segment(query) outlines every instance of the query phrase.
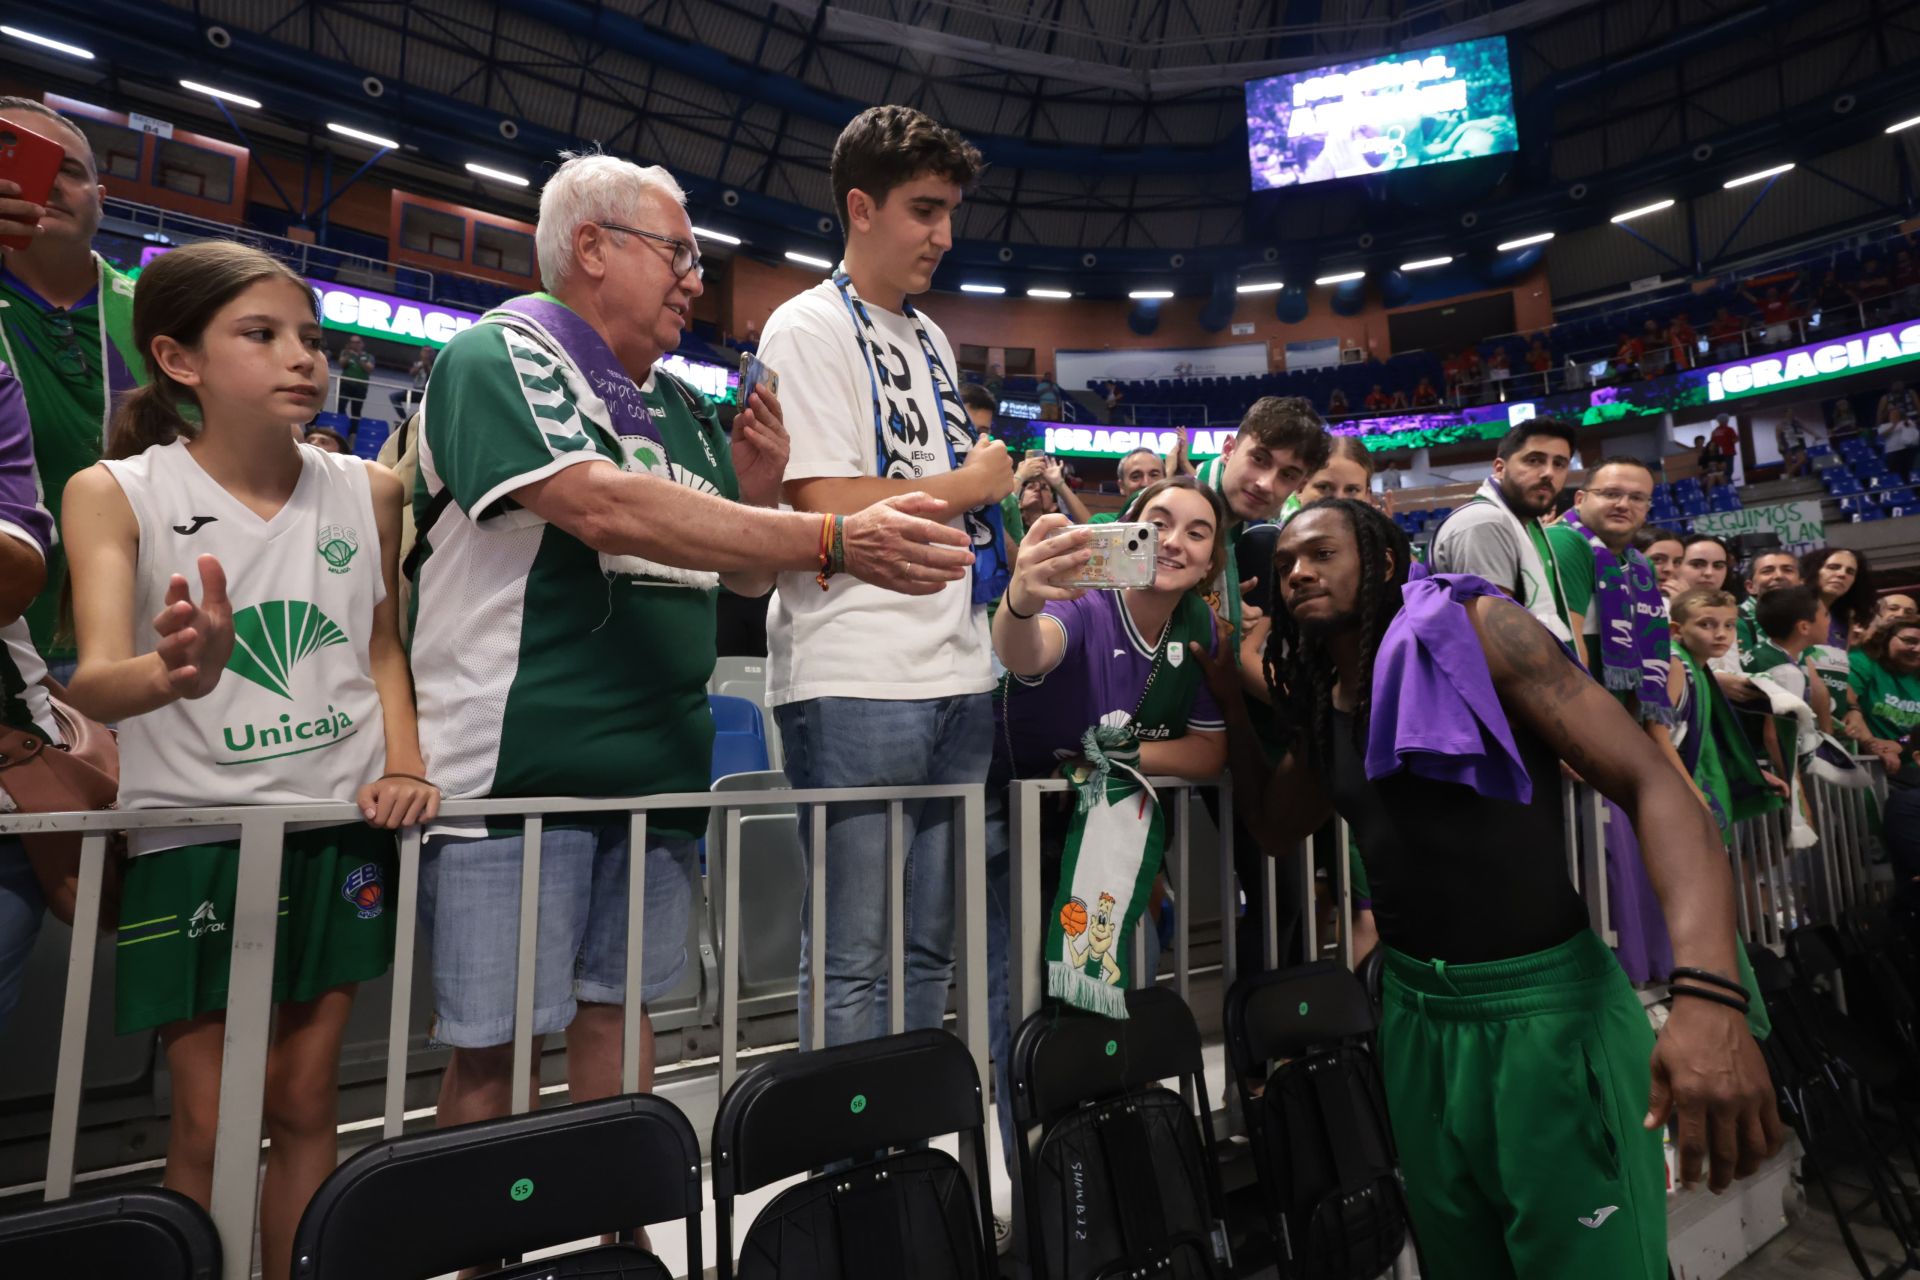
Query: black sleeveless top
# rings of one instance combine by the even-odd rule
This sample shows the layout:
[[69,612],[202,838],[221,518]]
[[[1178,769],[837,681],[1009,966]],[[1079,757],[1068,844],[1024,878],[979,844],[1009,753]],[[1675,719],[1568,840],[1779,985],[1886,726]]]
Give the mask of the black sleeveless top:
[[1531,805],[1488,799],[1464,785],[1432,781],[1403,771],[1374,783],[1365,778],[1364,752],[1354,749],[1351,716],[1334,711],[1332,793],[1335,808],[1348,821],[1365,867],[1380,936],[1387,944],[1417,959],[1469,963],[1511,958],[1556,946],[1588,926],[1588,911],[1569,877],[1566,861],[1563,795],[1557,757],[1535,736],[1514,723],[1513,735],[1533,782]]

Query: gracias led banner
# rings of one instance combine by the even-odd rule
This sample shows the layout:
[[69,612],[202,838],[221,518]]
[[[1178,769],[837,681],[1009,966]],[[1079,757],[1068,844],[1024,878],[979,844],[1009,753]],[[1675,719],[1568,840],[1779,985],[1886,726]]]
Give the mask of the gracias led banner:
[[1759,393],[1780,387],[1797,386],[1864,370],[1895,364],[1920,356],[1920,323],[1907,322],[1856,334],[1841,340],[1812,344],[1787,351],[1715,367],[1707,371],[1707,400],[1714,402]]
[[1252,188],[1257,191],[1516,151],[1517,141],[1511,79],[1505,37],[1492,37],[1250,81],[1245,86]]
[[[1332,433],[1358,436],[1370,450],[1380,452],[1418,449],[1457,443],[1498,439],[1513,425],[1537,416],[1553,416],[1587,427],[1703,408],[1715,403],[1818,382],[1866,370],[1888,368],[1920,358],[1920,321],[1910,320],[1829,342],[1812,344],[1763,356],[1655,378],[1581,389],[1532,400],[1467,407],[1462,409],[1347,420],[1329,426]],[[1050,453],[1089,457],[1118,457],[1137,447],[1151,448],[1164,455],[1184,429],[1194,458],[1213,456],[1236,428],[1226,424],[1197,428],[1078,427],[1071,424],[1032,423],[1032,434]]]
[[442,348],[454,334],[473,325],[479,319],[478,314],[335,283],[309,279],[319,304],[323,327],[367,336]]

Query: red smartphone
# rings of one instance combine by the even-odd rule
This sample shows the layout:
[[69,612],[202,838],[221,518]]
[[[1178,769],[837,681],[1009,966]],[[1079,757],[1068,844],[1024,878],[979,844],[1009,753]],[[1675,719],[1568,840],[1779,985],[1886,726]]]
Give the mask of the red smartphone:
[[[36,133],[10,121],[0,120],[0,178],[17,184],[21,190],[17,198],[43,206],[48,202],[54,181],[65,158],[65,148],[61,143]],[[28,236],[0,237],[0,246],[20,250],[28,248],[33,239]]]

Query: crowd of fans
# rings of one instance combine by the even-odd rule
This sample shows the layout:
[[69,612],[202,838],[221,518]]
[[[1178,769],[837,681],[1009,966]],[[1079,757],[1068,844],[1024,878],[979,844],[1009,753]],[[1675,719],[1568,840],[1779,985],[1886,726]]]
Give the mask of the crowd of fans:
[[[718,595],[768,599],[768,696],[796,788],[987,786],[988,965],[994,1057],[1006,1069],[1010,850],[1006,781],[1065,772],[1080,799],[1044,819],[1051,993],[1093,1011],[1113,1010],[1132,922],[1152,910],[1162,830],[1129,777],[1235,774],[1234,855],[1244,877],[1337,811],[1349,817],[1387,965],[1386,1086],[1417,1228],[1460,1231],[1429,1093],[1465,1089],[1485,1108],[1502,1070],[1530,1075],[1533,1107],[1601,1116],[1652,1090],[1679,1120],[1684,1173],[1723,1185],[1778,1142],[1770,1088],[1745,1022],[1681,986],[1659,1043],[1563,875],[1556,813],[1515,800],[1515,772],[1555,806],[1565,759],[1623,806],[1615,824],[1659,872],[1674,935],[1620,964],[1662,974],[1676,963],[1740,990],[1726,861],[1715,856],[1737,799],[1687,782],[1678,689],[1719,696],[1678,669],[1725,658],[1705,636],[1740,586],[1724,545],[1654,538],[1686,659],[1667,649],[1667,605],[1632,586],[1654,478],[1644,462],[1616,457],[1591,470],[1566,519],[1548,524],[1572,457],[1572,429],[1543,419],[1508,435],[1482,496],[1440,527],[1427,579],[1371,492],[1372,457],[1298,397],[1255,400],[1219,458],[1130,454],[1119,467],[1126,519],[1156,532],[1149,577],[1125,590],[1089,590],[1097,531],[1065,465],[985,435],[993,396],[961,383],[951,343],[918,308],[945,224],[981,171],[978,151],[918,110],[879,106],[856,117],[834,147],[832,183],[847,245],[840,268],[772,313],[756,348],[775,372],[724,427],[713,403],[663,369],[703,288],[696,238],[673,176],[601,154],[567,157],[543,188],[536,244],[545,292],[510,300],[412,369],[419,421],[389,468],[332,450],[308,428],[328,381],[313,291],[280,262],[236,242],[174,249],[130,283],[90,250],[102,195],[85,136],[39,102],[0,98],[0,119],[58,134],[67,149],[55,216],[0,190],[0,235],[30,235],[0,271],[0,591],[8,732],[61,741],[53,700],[119,731],[123,810],[352,800],[365,820],[288,833],[285,844],[260,1229],[267,1276],[287,1276],[293,1226],[335,1159],[338,1059],[355,988],[391,963],[395,911],[419,911],[429,940],[443,1126],[510,1110],[522,832],[442,815],[442,798],[639,797],[706,790],[714,729],[708,702]],[[548,821],[539,887],[532,1034],[567,1036],[569,1097],[576,1103],[620,1090],[627,963],[649,1001],[680,980],[706,810],[652,813],[645,848],[630,848],[627,817]],[[237,863],[233,832],[138,833],[113,876],[118,926],[117,1027],[158,1030],[173,1089],[165,1182],[204,1203],[210,1191]],[[1789,572],[1763,555],[1748,569],[1757,625],[1792,657],[1811,633],[1839,658],[1806,657],[1810,713],[1908,780],[1920,707],[1920,627],[1905,596],[1875,600],[1864,556],[1823,549]],[[804,858],[827,860],[824,938],[801,901],[800,1034],[819,1001],[828,1045],[880,1036],[887,1029],[889,810],[848,803],[799,820]],[[1485,1018],[1567,980],[1584,992],[1566,1044],[1611,1067],[1607,1087],[1524,1054],[1468,1081],[1429,1074],[1472,1020],[1428,1017],[1421,982],[1471,982],[1488,960]],[[947,802],[903,800],[907,1026],[940,1026],[953,970],[955,838]],[[73,909],[72,853],[0,839],[0,1024],[11,1011],[42,914]],[[1505,782],[1376,773],[1369,739],[1393,757],[1446,701],[1470,722],[1512,724]],[[1588,1188],[1659,1186],[1659,1133],[1633,1125],[1624,1153],[1535,1144],[1513,1156]],[[1438,835],[1405,822],[1445,810],[1441,830],[1532,833],[1485,844],[1551,908],[1501,914],[1499,884],[1411,846]],[[1418,668],[1430,643],[1471,653],[1485,680],[1451,690],[1430,662],[1418,706],[1378,703],[1372,672]],[[1498,1218],[1537,1193],[1537,1179],[1514,1178],[1479,1215],[1472,1275],[1511,1271]],[[1623,1212],[1618,1259],[1664,1259],[1664,1203],[1656,1191]],[[395,902],[395,828],[425,826],[417,902]],[[644,955],[626,955],[629,867],[646,860]],[[1661,670],[1614,650],[1618,620],[1645,616]],[[340,355],[342,385],[364,388],[373,363],[356,337]],[[1131,833],[1126,857],[1083,837],[1093,814]],[[1790,788],[1792,751],[1767,757],[1770,786]],[[652,1030],[642,1014],[640,1087],[652,1084]]]

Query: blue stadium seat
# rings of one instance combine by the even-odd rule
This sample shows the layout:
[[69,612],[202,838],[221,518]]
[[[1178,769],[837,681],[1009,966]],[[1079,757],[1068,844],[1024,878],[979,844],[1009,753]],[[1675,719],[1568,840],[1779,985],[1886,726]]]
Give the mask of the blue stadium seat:
[[762,709],[749,699],[721,694],[709,694],[709,702],[717,733],[736,733],[747,734],[765,739]]
[[352,451],[356,456],[369,460],[375,459],[391,432],[391,424],[383,420],[370,418],[362,418],[352,438]]
[[716,733],[713,748],[710,781],[733,774],[765,771],[769,769],[769,760],[765,740],[757,734],[739,733]]

